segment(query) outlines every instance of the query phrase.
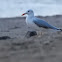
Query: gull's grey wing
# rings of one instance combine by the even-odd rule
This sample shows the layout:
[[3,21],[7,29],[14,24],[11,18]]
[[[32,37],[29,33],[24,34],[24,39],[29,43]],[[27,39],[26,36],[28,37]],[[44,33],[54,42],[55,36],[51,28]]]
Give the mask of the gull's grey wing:
[[42,27],[48,29],[48,28],[53,29],[59,29],[51,25],[45,21],[41,20],[42,19],[35,18],[33,21],[38,27]]

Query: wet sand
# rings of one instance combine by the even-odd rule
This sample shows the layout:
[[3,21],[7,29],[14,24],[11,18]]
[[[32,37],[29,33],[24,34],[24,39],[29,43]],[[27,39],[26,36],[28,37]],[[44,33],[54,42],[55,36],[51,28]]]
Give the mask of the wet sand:
[[[41,28],[42,35],[39,34],[35,36],[33,36],[29,38],[28,38],[25,36],[27,32],[27,30],[28,32],[30,28],[27,28],[27,26],[25,22],[25,17],[16,17],[12,18],[0,18],[0,37],[5,36],[11,37],[7,39],[0,39],[0,62],[62,62],[62,32],[54,30],[51,30],[47,29],[49,30],[43,29]],[[40,18],[45,20],[49,23],[57,27],[62,28],[62,15],[58,15],[54,16],[45,16],[47,17],[37,16]]]

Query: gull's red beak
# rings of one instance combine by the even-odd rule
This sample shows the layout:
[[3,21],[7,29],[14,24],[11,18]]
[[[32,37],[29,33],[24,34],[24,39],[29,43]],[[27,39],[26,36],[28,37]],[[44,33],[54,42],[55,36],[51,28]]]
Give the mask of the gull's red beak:
[[22,16],[23,16],[28,13],[23,13]]

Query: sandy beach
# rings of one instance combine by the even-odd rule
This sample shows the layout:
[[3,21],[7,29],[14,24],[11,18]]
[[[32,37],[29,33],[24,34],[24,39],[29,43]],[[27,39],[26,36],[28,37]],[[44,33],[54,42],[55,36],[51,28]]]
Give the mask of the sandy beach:
[[[25,22],[25,17],[15,17],[11,18],[0,18],[0,37],[6,36],[10,37],[6,39],[1,38],[3,39],[0,39],[0,62],[62,62],[62,32],[54,30],[45,29],[41,28],[41,32],[44,34],[40,35],[33,36],[29,38],[28,38],[25,36],[27,32],[27,30],[28,32],[30,28],[27,28],[27,26]],[[49,23],[59,28],[62,28],[62,15],[55,15],[53,16],[44,16],[46,17],[40,16],[36,16],[38,17],[45,20]]]

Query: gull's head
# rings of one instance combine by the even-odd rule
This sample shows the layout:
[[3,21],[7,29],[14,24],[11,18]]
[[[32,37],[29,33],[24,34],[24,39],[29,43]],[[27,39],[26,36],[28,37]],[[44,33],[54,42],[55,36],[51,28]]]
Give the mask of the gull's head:
[[27,14],[28,15],[34,15],[33,9],[32,11],[31,9],[27,11],[23,14],[22,15],[22,16]]

